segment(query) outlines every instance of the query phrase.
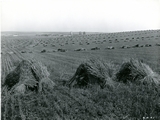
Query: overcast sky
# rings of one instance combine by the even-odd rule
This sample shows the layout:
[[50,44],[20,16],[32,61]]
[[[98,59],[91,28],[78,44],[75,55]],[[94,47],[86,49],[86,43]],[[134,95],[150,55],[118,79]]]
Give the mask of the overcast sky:
[[4,31],[57,31],[61,32],[70,31],[107,32],[129,31],[136,30],[160,29],[160,0],[2,0],[1,5],[1,30]]

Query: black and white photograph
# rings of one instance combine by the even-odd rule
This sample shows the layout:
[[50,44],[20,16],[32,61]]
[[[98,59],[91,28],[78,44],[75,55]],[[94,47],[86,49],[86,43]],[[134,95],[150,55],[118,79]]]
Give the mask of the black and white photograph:
[[1,64],[1,113],[1,120],[160,120],[160,0],[0,0],[0,6],[1,48],[0,52]]

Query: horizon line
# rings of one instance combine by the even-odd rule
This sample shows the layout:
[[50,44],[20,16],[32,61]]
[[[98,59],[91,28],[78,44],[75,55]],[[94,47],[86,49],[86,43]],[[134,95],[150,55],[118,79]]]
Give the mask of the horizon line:
[[62,33],[67,33],[74,32],[72,33],[76,32],[80,32],[93,33],[113,33],[126,32],[130,32],[143,31],[153,31],[160,30],[160,28],[158,29],[151,29],[137,30],[132,30],[134,31],[130,30],[122,31],[108,32],[103,32],[93,31],[95,32],[91,31],[1,31],[1,33],[4,32],[27,32],[25,33],[30,32],[47,32],[45,33],[50,32],[51,32],[55,33],[53,32],[57,33],[55,32],[59,33],[57,32]]

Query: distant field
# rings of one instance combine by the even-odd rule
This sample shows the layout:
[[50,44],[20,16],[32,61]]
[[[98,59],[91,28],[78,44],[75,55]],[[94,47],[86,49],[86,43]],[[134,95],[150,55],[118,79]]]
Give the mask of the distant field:
[[[28,58],[32,57],[48,64],[61,64],[63,63],[71,67],[78,66],[78,64],[86,58],[90,56],[101,57],[108,61],[112,61],[120,63],[125,59],[130,58],[137,58],[151,65],[158,72],[159,65],[160,61],[160,46],[155,44],[160,44],[160,30],[149,30],[147,31],[124,32],[116,33],[96,33],[90,34],[92,33],[87,33],[84,35],[78,35],[78,33],[72,33],[72,36],[68,33],[24,33],[18,32],[16,33],[12,32],[6,33],[8,32],[2,33],[2,47],[1,45],[2,50],[2,68],[4,60],[3,59],[11,59],[10,63],[16,62],[24,58]],[[60,52],[56,50],[65,48],[66,52]],[[73,51],[82,48],[87,49],[83,51]],[[101,50],[90,50],[96,47]],[[105,49],[112,46],[115,49]],[[151,47],[145,47],[146,44],[151,45]],[[122,48],[122,46],[130,47],[132,48]],[[138,44],[140,47],[132,47]],[[47,50],[43,53],[41,53],[42,50]]]
[[[132,58],[138,59],[149,65],[155,72],[160,73],[160,30],[148,30],[146,31],[137,31],[114,33],[86,33],[80,36],[77,31],[77,33],[64,33],[60,32],[50,33],[45,32],[37,33],[32,32],[28,33],[22,32],[2,32],[1,41],[1,58],[2,62],[1,67],[1,80],[3,85],[6,75],[11,71],[12,71],[19,62],[24,59],[34,59],[43,63],[47,66],[49,71],[51,74],[50,78],[57,83],[60,82],[57,80],[67,80],[72,77],[80,63],[91,57],[102,58],[107,61],[111,61],[118,65],[127,59]],[[65,100],[66,99],[72,103],[68,104],[80,104],[80,107],[82,103],[89,110],[86,114],[93,119],[94,117],[91,112],[91,110],[97,108],[98,111],[104,110],[106,108],[100,107],[102,103],[97,100],[100,96],[104,97],[108,93],[104,90],[99,96],[98,92],[101,90],[97,89],[94,94],[92,88],[90,92],[86,90],[78,89],[79,90],[74,89],[70,91],[66,88],[61,87],[58,89],[65,89],[67,93],[62,93],[57,90],[57,93],[53,93],[52,96],[47,100],[51,101],[53,96],[55,102],[57,98],[58,99],[62,100],[62,104],[56,103],[61,107],[56,109],[68,109],[66,108],[62,108],[66,105],[68,107]],[[78,96],[73,96],[80,93],[83,92],[87,95],[93,93],[91,98],[82,95]],[[32,106],[27,106],[27,100],[26,96],[22,96],[26,109]],[[78,109],[73,105],[74,109],[70,110],[70,114],[74,113],[76,117],[75,109]],[[56,113],[55,114],[63,119],[64,112],[60,111],[60,115]],[[114,92],[111,92],[112,96],[108,100],[117,99],[119,98],[114,98]],[[100,114],[99,116],[103,119],[107,119],[107,117]],[[41,96],[35,95],[37,96],[32,98],[32,99],[36,100],[36,97],[42,99]],[[50,110],[50,112],[54,112],[48,107],[45,111]],[[62,95],[59,99],[56,94]],[[123,92],[129,88],[125,87]],[[95,104],[95,108],[92,108],[93,104]],[[42,98],[47,97],[45,94]],[[43,109],[43,107],[41,111],[43,115]],[[79,120],[82,116],[78,116]],[[28,119],[33,117],[31,115]],[[136,88],[139,90],[142,88]],[[36,104],[32,105],[36,107]],[[98,96],[97,98],[93,95]],[[83,111],[81,114],[84,115]],[[33,114],[36,116],[37,113]],[[110,106],[111,105],[113,107],[111,102]],[[127,106],[124,107],[127,109]],[[69,95],[66,97],[65,95]],[[120,97],[124,97],[123,95]],[[91,102],[87,104],[87,102]],[[29,112],[31,113],[35,111]],[[54,116],[50,116],[51,118]],[[116,101],[118,103],[120,102]],[[119,109],[119,107],[116,108]],[[86,108],[81,109],[82,110]]]

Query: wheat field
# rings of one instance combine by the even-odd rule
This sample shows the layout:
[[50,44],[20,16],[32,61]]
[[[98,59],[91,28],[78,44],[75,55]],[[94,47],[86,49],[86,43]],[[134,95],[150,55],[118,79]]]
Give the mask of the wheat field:
[[[148,65],[156,74],[160,75],[160,30],[148,30],[144,31],[136,31],[113,33],[87,33],[80,34],[77,32],[71,34],[68,32],[19,32],[1,32],[1,81],[2,85],[1,108],[1,119],[8,120],[20,120],[18,119],[27,120],[47,119],[58,120],[103,120],[127,120],[138,119],[140,120],[146,117],[153,118],[154,120],[158,120],[160,115],[160,87],[157,87],[148,85],[129,83],[116,82],[114,87],[106,87],[102,89],[99,85],[90,85],[82,88],[76,87],[71,88],[65,85],[74,75],[79,65],[90,58],[102,59],[111,66],[111,67],[115,72],[119,69],[123,62],[131,58],[133,59],[137,59]],[[56,85],[55,87],[46,90],[40,93],[35,91],[25,94],[12,94],[4,92],[6,88],[2,86],[5,82],[7,75],[17,67],[22,60],[26,60],[31,59],[35,61],[40,61],[47,69],[50,75],[49,79],[53,81]],[[157,78],[158,82],[159,78]]]

